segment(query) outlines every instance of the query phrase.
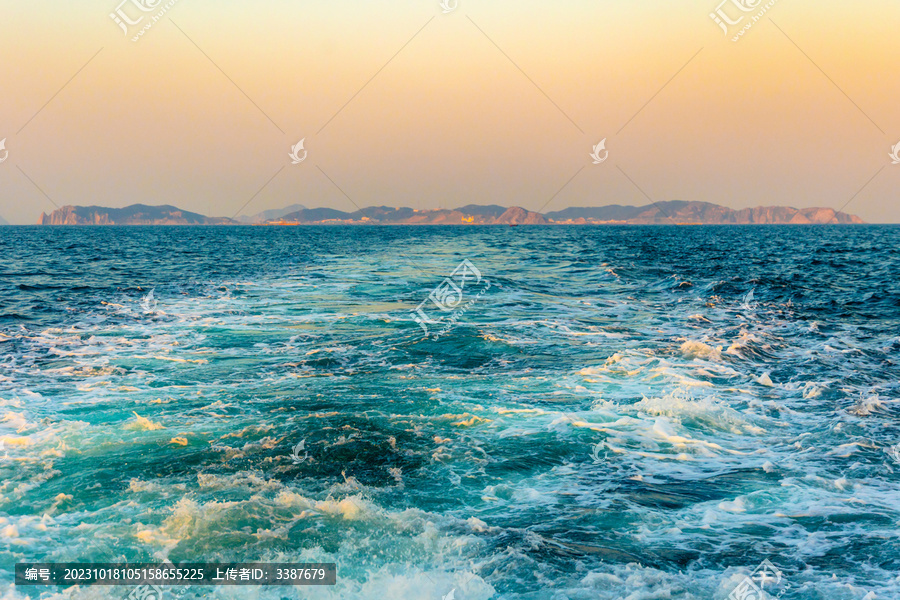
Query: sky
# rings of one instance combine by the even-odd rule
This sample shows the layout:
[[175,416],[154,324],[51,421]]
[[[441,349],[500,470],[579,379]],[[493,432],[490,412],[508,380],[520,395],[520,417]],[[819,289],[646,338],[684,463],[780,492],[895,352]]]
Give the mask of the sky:
[[[900,6],[895,0],[871,0],[863,6],[834,0],[693,0],[591,1],[433,0],[263,0],[255,2],[184,0],[101,0],[24,2],[0,0],[0,91],[0,218],[25,225],[63,205],[167,204],[213,216],[251,214],[296,203],[349,211],[372,205],[453,208],[472,203],[522,207],[547,212],[573,206],[642,205],[665,200],[705,201],[736,208],[775,205],[842,208],[872,223],[900,223],[900,166],[889,156],[900,140],[900,57],[897,47]],[[605,140],[598,165],[591,155],[595,145]]]

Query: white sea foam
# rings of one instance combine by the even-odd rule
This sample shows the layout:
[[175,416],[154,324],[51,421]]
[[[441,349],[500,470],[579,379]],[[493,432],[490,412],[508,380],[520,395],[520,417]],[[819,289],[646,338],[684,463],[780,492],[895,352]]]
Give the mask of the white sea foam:
[[[171,548],[198,555],[226,552],[266,560],[333,560],[344,566],[337,588],[303,590],[309,598],[441,598],[454,588],[458,598],[724,599],[755,563],[698,570],[686,557],[700,545],[711,564],[720,556],[740,556],[762,539],[776,541],[786,563],[812,565],[788,575],[799,588],[827,597],[858,598],[864,591],[819,566],[833,555],[846,556],[846,539],[867,543],[895,538],[897,445],[884,426],[895,407],[891,387],[867,381],[878,373],[858,367],[865,338],[845,331],[807,339],[808,322],[792,323],[755,303],[681,294],[678,306],[605,290],[586,305],[565,298],[559,311],[523,317],[501,301],[474,346],[453,355],[453,338],[440,351],[408,346],[395,310],[361,297],[368,283],[384,287],[383,266],[333,286],[331,263],[312,281],[258,280],[204,295],[157,294],[166,313],[142,314],[139,298],[110,297],[98,321],[23,333],[7,330],[0,340],[25,350],[5,362],[0,433],[12,461],[0,486],[5,550],[48,548],[80,557],[117,551],[162,556]],[[124,480],[87,481],[66,465],[112,464],[123,455],[139,473],[124,473]],[[685,552],[674,567],[657,570],[617,556],[606,560],[603,547],[643,549],[665,563],[672,548]],[[900,597],[896,575],[872,566],[866,574],[881,598]],[[577,545],[562,532],[557,541],[528,530],[536,523],[565,532],[590,532],[591,542]],[[290,463],[290,447],[306,435],[317,452],[303,467]],[[68,589],[59,598],[106,597],[107,589]],[[246,598],[247,589],[209,588],[210,598]],[[553,570],[551,557],[562,547],[572,572]],[[810,519],[831,523],[829,535],[810,531]],[[259,598],[278,600],[290,590],[262,589]],[[624,523],[602,541],[609,514]],[[494,357],[480,343],[509,343]],[[10,518],[14,506],[36,511],[34,515]],[[568,318],[573,310],[585,311],[582,323]],[[390,385],[372,384],[380,369]],[[816,362],[816,368],[790,370],[799,363]],[[662,295],[678,280],[661,282]],[[608,277],[609,286],[632,286]],[[853,369],[866,383],[846,377]],[[253,298],[231,292],[252,289]]]

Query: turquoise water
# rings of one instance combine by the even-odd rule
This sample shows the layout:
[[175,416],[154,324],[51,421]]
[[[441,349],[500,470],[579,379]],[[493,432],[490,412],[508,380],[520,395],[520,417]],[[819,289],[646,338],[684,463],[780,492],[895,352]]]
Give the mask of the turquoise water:
[[[900,598],[900,367],[899,228],[890,227],[520,227],[72,228],[0,227],[0,562],[0,599],[38,597],[10,583],[15,562],[227,561],[336,562],[339,582],[334,588],[178,588],[166,592],[179,598],[518,599],[724,599],[765,558],[782,570],[785,598],[844,600]],[[426,301],[465,258],[481,275],[462,287],[466,312],[437,340],[440,324],[428,324],[429,338],[411,314],[422,303],[431,317],[453,315]],[[45,589],[45,598],[125,598],[129,588]]]

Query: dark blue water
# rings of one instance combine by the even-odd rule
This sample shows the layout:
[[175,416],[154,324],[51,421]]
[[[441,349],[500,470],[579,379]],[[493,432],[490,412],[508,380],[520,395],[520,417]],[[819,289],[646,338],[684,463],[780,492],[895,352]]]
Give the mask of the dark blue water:
[[[805,227],[519,227],[267,227],[0,228],[0,598],[37,597],[11,585],[15,561],[224,561],[337,562],[339,584],[333,588],[179,588],[166,591],[180,597],[253,598],[554,599],[725,599],[765,559],[778,568],[781,580],[765,589],[770,597],[841,600],[900,598],[900,366],[900,228],[883,226]],[[125,587],[57,590],[60,598],[123,598]],[[424,328],[413,320],[419,306],[428,317]]]

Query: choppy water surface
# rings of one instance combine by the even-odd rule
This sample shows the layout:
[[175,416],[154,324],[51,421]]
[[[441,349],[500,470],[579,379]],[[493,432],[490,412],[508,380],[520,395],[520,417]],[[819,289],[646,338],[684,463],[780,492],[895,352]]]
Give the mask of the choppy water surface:
[[[202,588],[172,590],[182,597],[253,598],[441,599],[453,590],[454,599],[723,599],[764,558],[779,566],[790,586],[782,598],[845,600],[900,598],[900,465],[898,228],[866,227],[170,228],[0,228],[0,520],[0,599],[25,598],[27,593],[10,585],[16,561],[336,561],[336,588]],[[428,339],[409,315],[466,258],[491,285],[445,336]],[[73,588],[43,597],[123,598],[128,588]]]

